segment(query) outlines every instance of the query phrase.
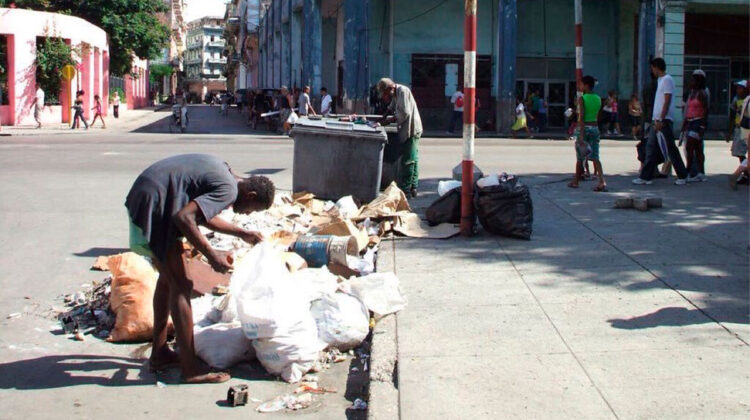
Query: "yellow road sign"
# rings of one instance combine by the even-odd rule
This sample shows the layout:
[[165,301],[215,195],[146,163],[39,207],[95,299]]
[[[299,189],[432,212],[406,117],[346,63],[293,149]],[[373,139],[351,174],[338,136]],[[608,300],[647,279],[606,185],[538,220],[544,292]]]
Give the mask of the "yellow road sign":
[[70,65],[67,65],[63,67],[62,72],[63,79],[67,81],[72,80],[76,73],[76,70],[74,66]]

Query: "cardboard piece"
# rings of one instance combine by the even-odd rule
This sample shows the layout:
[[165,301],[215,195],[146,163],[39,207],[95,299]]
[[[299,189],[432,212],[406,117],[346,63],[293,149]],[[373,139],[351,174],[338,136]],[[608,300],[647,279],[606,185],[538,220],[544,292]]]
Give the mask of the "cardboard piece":
[[399,189],[394,181],[375,199],[361,208],[359,214],[351,219],[358,221],[368,218],[375,219],[403,214],[412,212],[409,204],[403,191]]
[[446,223],[431,227],[426,222],[421,220],[417,214],[413,213],[406,215],[399,216],[398,220],[393,225],[393,230],[398,233],[411,238],[438,239],[446,239],[460,234],[460,227],[457,225]]
[[359,229],[349,220],[338,219],[328,224],[321,226],[315,231],[315,235],[353,236],[357,242],[358,251],[360,252],[366,248],[369,242],[369,239],[367,235],[364,231]]
[[231,272],[223,274],[214,271],[210,265],[203,259],[203,255],[196,250],[188,243],[183,243],[183,252],[182,256],[186,278],[193,283],[193,290],[200,294],[206,294],[211,293],[216,286],[229,286],[231,276]]
[[269,239],[270,241],[275,242],[284,246],[288,248],[296,241],[299,235],[292,232],[286,231],[278,231],[273,233]]

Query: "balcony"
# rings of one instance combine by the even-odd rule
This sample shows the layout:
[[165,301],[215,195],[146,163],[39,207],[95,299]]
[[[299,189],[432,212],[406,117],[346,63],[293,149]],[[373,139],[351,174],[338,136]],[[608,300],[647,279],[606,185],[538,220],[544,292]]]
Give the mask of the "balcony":
[[207,58],[206,62],[210,64],[225,64],[227,63],[227,59],[226,57],[222,57],[218,58],[210,57],[211,58]]
[[202,64],[203,62],[202,58],[190,58],[185,60],[185,64],[187,65]]
[[211,41],[207,43],[207,46],[210,47],[214,47],[221,48],[225,47],[226,43],[226,41],[224,40],[217,40],[215,41]]

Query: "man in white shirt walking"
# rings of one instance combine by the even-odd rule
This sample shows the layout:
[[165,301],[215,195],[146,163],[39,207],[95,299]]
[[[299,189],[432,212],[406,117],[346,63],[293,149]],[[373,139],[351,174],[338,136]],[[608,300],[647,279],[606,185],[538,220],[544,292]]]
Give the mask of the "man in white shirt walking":
[[326,87],[322,87],[320,90],[321,98],[321,115],[326,116],[330,114],[331,112],[332,99],[328,92]]
[[[646,156],[644,164],[640,172],[640,177],[633,180],[633,184],[640,185],[651,184],[659,161],[660,150],[666,149],[666,156],[671,162],[678,177],[674,185],[685,185],[688,174],[684,164],[679,150],[675,144],[673,130],[673,118],[675,106],[674,95],[675,88],[673,78],[666,71],[666,62],[661,58],[656,58],[651,61],[651,71],[658,79],[657,89],[654,101],[652,118],[653,122],[646,146]],[[662,146],[660,146],[659,134],[663,135]]]
[[43,110],[45,98],[45,94],[40,85],[37,83],[37,88],[34,99],[31,106],[33,108],[33,112],[34,118],[37,124],[37,128],[41,128],[42,126],[41,118],[41,114]]
[[463,122],[463,116],[464,96],[462,90],[459,89],[452,95],[450,101],[452,105],[452,111],[450,120],[450,124],[447,130],[447,134],[454,134],[455,127],[457,122]]

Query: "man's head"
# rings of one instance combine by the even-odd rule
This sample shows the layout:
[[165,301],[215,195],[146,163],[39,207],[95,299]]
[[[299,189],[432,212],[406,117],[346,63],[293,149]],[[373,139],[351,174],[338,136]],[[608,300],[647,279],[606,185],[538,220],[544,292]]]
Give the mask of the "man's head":
[[283,85],[280,88],[280,93],[283,95],[285,95],[289,93],[289,91],[287,87]]
[[303,88],[303,92],[307,94],[311,93],[310,92],[310,86],[304,86]]
[[738,97],[743,98],[747,96],[748,89],[747,88],[747,80],[743,80],[736,83],[736,93]]
[[326,87],[322,87],[320,90],[321,96],[325,96],[328,92]]
[[596,79],[592,76],[590,75],[586,75],[581,79],[582,87],[582,91],[588,93],[592,92],[594,87],[596,83]]
[[650,63],[651,71],[654,76],[659,77],[665,73],[666,69],[666,63],[663,58],[659,57],[652,59]]
[[389,78],[381,78],[377,84],[377,90],[381,98],[387,98],[393,96],[395,89],[395,82]]
[[238,213],[248,214],[253,212],[267,209],[273,204],[275,193],[275,187],[272,181],[264,176],[253,176],[245,178],[238,182],[238,196],[233,205],[234,211]]

